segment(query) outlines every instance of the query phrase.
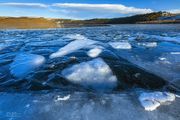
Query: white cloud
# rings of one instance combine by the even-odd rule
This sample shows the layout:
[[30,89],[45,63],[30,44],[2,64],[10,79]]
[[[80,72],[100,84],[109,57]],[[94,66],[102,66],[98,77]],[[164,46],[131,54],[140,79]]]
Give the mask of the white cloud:
[[17,7],[26,7],[39,8],[47,8],[48,6],[48,5],[40,3],[0,3],[0,6],[4,6]]
[[168,10],[166,11],[172,13],[176,14],[180,14],[180,9],[173,9],[172,10]]
[[[3,7],[5,10],[7,12],[5,13],[13,16],[13,13],[4,7],[15,7],[15,10],[17,10],[21,11],[21,8],[23,8],[25,13],[19,15],[27,16],[29,15],[28,13],[34,14],[44,17],[50,16],[62,18],[78,19],[82,19],[101,18],[112,18],[116,17],[127,16],[137,14],[141,14],[153,12],[151,9],[142,8],[130,7],[120,4],[89,4],[71,3],[54,3],[50,4],[36,3],[20,3],[11,2],[7,3],[0,3],[0,6],[5,6]],[[43,9],[38,11],[36,12],[38,13],[34,13],[34,9],[38,9],[37,8]],[[33,8],[31,10],[27,9],[29,8]]]
[[128,7],[121,4],[87,4],[71,3],[54,3],[56,4],[52,4],[52,6],[60,8],[69,9],[75,9],[80,11],[81,10],[86,10],[91,11],[102,12],[106,13],[106,12],[110,13],[109,12],[115,13],[126,14],[141,14],[153,12],[151,9],[144,9],[132,7]]

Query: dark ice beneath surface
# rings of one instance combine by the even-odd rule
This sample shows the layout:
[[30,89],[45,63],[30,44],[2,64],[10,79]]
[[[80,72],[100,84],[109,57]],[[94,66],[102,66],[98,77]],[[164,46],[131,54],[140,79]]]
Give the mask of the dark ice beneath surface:
[[[91,119],[96,120],[117,120],[121,119],[126,120],[177,120],[180,118],[179,112],[180,110],[179,103],[180,105],[180,100],[178,99],[170,105],[163,105],[158,109],[154,111],[150,112],[145,111],[139,104],[136,98],[137,96],[133,93],[129,93],[107,94],[83,93],[82,92],[66,93],[50,92],[52,93],[39,93],[41,94],[33,93],[21,93],[17,94],[11,93],[1,93],[0,96],[1,102],[0,106],[0,110],[1,120],[87,120]],[[61,97],[69,95],[71,96],[68,100],[57,100],[57,96],[61,96]]]
[[0,30],[0,100],[0,115],[3,119],[34,119],[53,119],[57,120],[62,119],[112,119],[114,120],[123,118],[130,119],[179,119],[179,101],[178,97],[171,105],[164,105],[152,112],[146,112],[140,105],[137,98],[141,93],[145,92],[164,91],[179,94],[180,88],[180,33],[180,25],[124,25],[103,27],[81,28],[54,29],[44,30]]

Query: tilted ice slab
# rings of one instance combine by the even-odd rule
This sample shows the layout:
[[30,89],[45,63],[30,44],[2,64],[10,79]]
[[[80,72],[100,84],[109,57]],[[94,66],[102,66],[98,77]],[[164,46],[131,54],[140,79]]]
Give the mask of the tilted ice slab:
[[126,42],[109,42],[109,46],[110,45],[115,49],[131,49],[132,48],[130,43]]
[[157,47],[157,43],[155,42],[146,42],[142,43],[138,43],[138,45],[143,46],[148,48]]
[[139,100],[141,104],[145,109],[145,110],[149,111],[153,111],[154,110],[161,105],[161,104],[169,101],[170,102],[175,100],[175,95],[171,93],[167,92],[157,92],[145,93],[146,92],[142,93],[139,97]]
[[19,78],[22,78],[29,74],[29,73],[33,71],[39,67],[45,62],[45,58],[43,56],[34,54],[28,54],[22,53],[24,54],[20,54],[16,56],[13,62],[10,66],[10,70],[12,75]]
[[81,63],[76,65],[73,65],[72,67],[64,69],[62,72],[62,75],[69,81],[75,84],[78,84],[88,88],[92,88],[96,90],[110,90],[116,87],[117,85],[117,80],[116,76],[114,76],[109,66],[105,63],[103,59],[99,58],[97,58],[90,61]]
[[92,58],[100,56],[98,55],[101,54],[102,50],[102,49],[97,47],[95,48],[94,48],[88,51],[88,53],[87,53],[89,57],[93,57]]
[[83,40],[78,40],[70,42],[70,43],[65,46],[61,48],[56,52],[51,54],[50,56],[51,60],[53,58],[61,57],[71,53],[77,50],[81,49],[90,45],[92,45],[98,42],[96,41],[95,41],[87,39],[81,39]]

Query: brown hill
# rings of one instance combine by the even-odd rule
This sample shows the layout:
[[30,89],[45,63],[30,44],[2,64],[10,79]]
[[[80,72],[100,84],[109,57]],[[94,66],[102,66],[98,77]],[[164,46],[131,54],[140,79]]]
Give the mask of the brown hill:
[[55,28],[59,26],[54,21],[53,19],[37,18],[19,17],[21,18],[7,17],[0,17],[0,28],[3,29],[33,29],[40,28],[38,29],[49,28]]

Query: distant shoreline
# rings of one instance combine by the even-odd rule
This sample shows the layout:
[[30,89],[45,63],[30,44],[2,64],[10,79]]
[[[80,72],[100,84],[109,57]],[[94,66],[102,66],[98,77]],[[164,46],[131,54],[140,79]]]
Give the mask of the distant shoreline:
[[129,17],[116,18],[108,19],[99,19],[81,20],[62,19],[52,18],[45,18],[41,17],[37,18],[27,17],[0,17],[0,29],[42,29],[61,28],[66,28],[85,27],[106,26],[113,25],[132,24],[180,24],[180,14],[173,14],[165,12],[156,12],[154,13],[144,14],[131,16]]

